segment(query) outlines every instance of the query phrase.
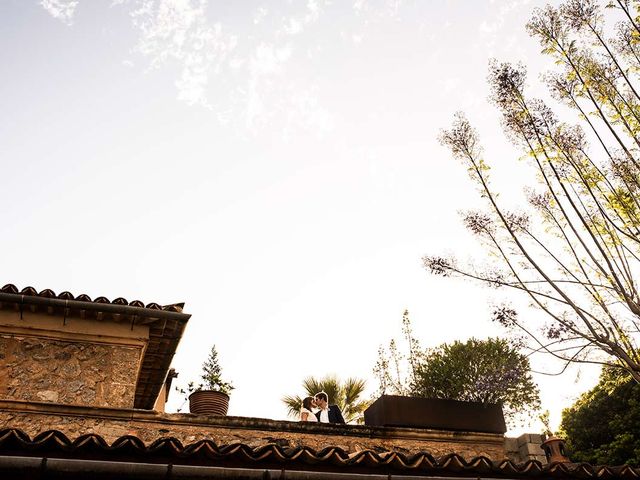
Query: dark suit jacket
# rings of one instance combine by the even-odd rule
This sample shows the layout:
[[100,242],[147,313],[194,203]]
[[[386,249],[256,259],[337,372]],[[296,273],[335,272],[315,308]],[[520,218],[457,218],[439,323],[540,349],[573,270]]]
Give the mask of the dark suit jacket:
[[[328,417],[330,423],[337,423],[344,424],[346,423],[342,415],[341,411],[337,405],[328,405]],[[315,414],[319,422],[320,420],[321,409]]]

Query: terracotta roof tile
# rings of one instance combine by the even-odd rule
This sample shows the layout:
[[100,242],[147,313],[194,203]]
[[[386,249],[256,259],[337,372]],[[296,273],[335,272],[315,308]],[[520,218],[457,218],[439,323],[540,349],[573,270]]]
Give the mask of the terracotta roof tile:
[[14,294],[18,294],[19,292],[16,286],[11,284],[8,284],[1,288],[0,290],[1,292],[6,293]]
[[118,438],[110,445],[97,434],[85,434],[72,441],[60,431],[53,430],[40,433],[32,439],[20,429],[0,429],[0,455],[46,456],[51,458],[62,457],[67,458],[138,461],[143,462],[168,462],[175,464],[219,466],[232,466],[246,468],[285,468],[300,470],[327,471],[349,473],[372,473],[474,478],[484,477],[517,479],[534,478],[628,480],[640,478],[640,469],[627,466],[593,466],[588,464],[576,463],[544,465],[534,460],[518,464],[507,460],[497,462],[482,456],[467,460],[454,453],[436,459],[425,451],[410,455],[397,452],[377,452],[365,450],[349,454],[339,447],[330,446],[317,451],[306,446],[291,448],[269,443],[255,447],[240,443],[220,445],[211,440],[203,440],[187,445],[174,438],[160,438],[147,445],[137,437],[129,435]]
[[32,287],[28,286],[28,287],[23,288],[23,290],[19,292],[23,295],[38,296],[38,294],[36,290]]
[[18,294],[28,296],[35,296],[45,298],[58,298],[68,300],[74,300],[84,302],[91,302],[99,304],[127,305],[140,308],[144,308],[152,310],[160,310],[176,312],[181,312],[184,305],[180,303],[162,306],[154,302],[149,303],[145,306],[143,302],[136,300],[129,302],[124,297],[119,297],[110,302],[105,296],[100,296],[93,300],[87,294],[82,294],[75,296],[66,290],[58,295],[51,289],[44,289],[38,293],[36,289],[30,286],[25,287],[20,291],[14,284],[7,284],[0,289],[0,293]]

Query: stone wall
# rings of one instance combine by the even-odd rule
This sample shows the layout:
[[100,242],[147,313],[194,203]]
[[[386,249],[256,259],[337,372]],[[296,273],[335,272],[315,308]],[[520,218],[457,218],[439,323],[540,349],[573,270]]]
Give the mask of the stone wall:
[[113,407],[132,407],[134,402],[136,375],[142,352],[142,346],[69,341],[35,336],[21,336],[1,333],[0,338],[0,399],[6,399]]
[[505,459],[504,438],[499,434],[460,432],[422,429],[319,424],[239,417],[222,417],[187,414],[162,414],[157,412],[136,410],[96,408],[0,400],[0,428],[19,428],[32,437],[41,432],[52,429],[62,431],[72,440],[85,433],[97,433],[110,443],[123,435],[135,435],[148,444],[162,437],[175,437],[185,444],[208,438],[219,444],[243,443],[252,446],[274,443],[292,447],[304,445],[316,449],[321,449],[328,446],[337,446],[350,453],[368,449],[379,451],[397,451],[405,453],[429,452],[435,457],[456,453],[468,459],[481,455],[497,460]]
[[515,438],[505,438],[505,448],[507,457],[516,462],[524,462],[530,460],[537,460],[546,465],[547,460],[541,445],[545,438],[540,434],[523,434]]

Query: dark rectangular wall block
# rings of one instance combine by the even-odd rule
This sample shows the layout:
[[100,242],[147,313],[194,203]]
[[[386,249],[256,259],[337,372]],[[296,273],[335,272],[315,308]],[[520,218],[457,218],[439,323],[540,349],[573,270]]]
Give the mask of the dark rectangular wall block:
[[434,399],[388,395],[383,395],[374,402],[364,413],[365,425],[378,426],[393,426],[493,433],[506,433],[506,427],[501,406],[496,404],[485,404],[477,402],[464,402],[453,400]]

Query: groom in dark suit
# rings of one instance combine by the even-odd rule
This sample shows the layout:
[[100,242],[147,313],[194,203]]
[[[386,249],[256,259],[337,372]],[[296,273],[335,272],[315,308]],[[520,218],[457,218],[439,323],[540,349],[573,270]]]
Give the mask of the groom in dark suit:
[[340,409],[337,405],[328,405],[328,395],[324,392],[320,392],[315,395],[316,406],[321,409],[315,414],[319,422],[324,423],[337,423],[346,424]]

